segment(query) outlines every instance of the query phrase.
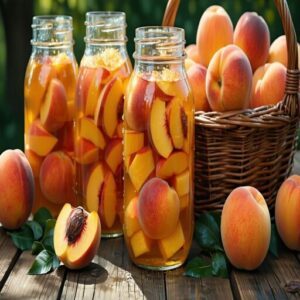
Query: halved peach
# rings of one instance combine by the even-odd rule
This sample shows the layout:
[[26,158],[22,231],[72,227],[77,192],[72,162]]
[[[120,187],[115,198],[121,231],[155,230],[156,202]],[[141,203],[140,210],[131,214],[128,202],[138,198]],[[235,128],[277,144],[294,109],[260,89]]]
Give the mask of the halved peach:
[[147,147],[144,147],[144,148],[137,152],[129,168],[128,173],[133,184],[136,190],[139,191],[142,186],[149,176],[153,171],[155,167],[154,162],[153,154],[151,149]]
[[119,166],[121,165],[122,161],[122,153],[123,149],[122,140],[117,138],[110,141],[110,142],[106,148],[104,155],[104,158],[107,164],[110,168],[113,173],[116,174],[116,172]]
[[86,105],[85,110],[85,114],[88,116],[94,117],[94,115],[96,108],[99,96],[101,91],[102,85],[104,85],[106,81],[109,77],[110,76],[110,72],[106,69],[101,67],[98,67],[95,72],[95,74],[88,91]]
[[166,159],[161,158],[158,162],[156,168],[156,176],[157,176],[163,179],[167,179],[175,175],[178,175],[184,171],[188,168],[188,157],[186,153],[182,151],[177,151],[179,152],[174,152]]
[[38,178],[40,173],[40,168],[42,164],[44,158],[35,154],[34,152],[28,149],[25,152],[25,154],[29,162],[32,169],[33,174],[34,178]]
[[58,141],[56,137],[50,134],[42,125],[39,119],[36,119],[30,126],[28,132],[28,143],[29,149],[36,153],[37,155],[41,156],[45,156],[52,151],[57,142]]
[[126,236],[130,238],[133,234],[140,230],[140,227],[137,214],[137,205],[138,197],[136,197],[132,199],[127,206],[125,211],[124,226],[126,232]]
[[69,204],[65,204],[60,213],[57,219],[54,230],[54,247],[56,255],[64,264],[64,265],[70,269],[79,269],[88,265],[97,253],[100,244],[101,232],[101,227],[98,214],[94,211],[89,213],[81,207],[74,208]]
[[173,178],[172,184],[177,193],[179,197],[183,196],[189,193],[190,189],[190,181],[189,170],[186,170],[186,171],[178,175]]
[[165,158],[169,156],[173,149],[172,142],[168,132],[166,116],[166,102],[158,98],[153,101],[151,108],[149,122],[150,122],[149,127],[149,135],[152,143],[155,149],[159,154]]
[[140,150],[144,145],[144,133],[130,130],[125,130],[124,133],[124,156],[128,156]]
[[76,143],[75,148],[75,160],[79,163],[84,165],[89,164],[96,162],[99,158],[99,150],[94,144],[87,140],[83,138],[79,138]]
[[173,98],[173,100],[168,104],[167,109],[168,128],[171,136],[174,148],[179,149],[183,149],[184,139],[187,135],[187,118],[183,107],[180,102],[180,98]]
[[144,234],[142,230],[141,230],[139,231],[133,235],[130,241],[132,250],[135,257],[138,257],[151,251],[151,240]]
[[79,136],[91,142],[96,146],[102,150],[106,147],[106,142],[103,134],[99,128],[98,128],[94,122],[94,120],[89,118],[84,117],[80,120],[79,129]]
[[45,100],[42,105],[40,112],[41,122],[45,129],[51,132],[54,132],[62,127],[67,120],[68,116],[67,97],[65,89],[63,85],[60,81],[56,79],[52,79],[50,83],[46,93]]
[[117,78],[113,78],[104,88],[101,93],[99,97],[95,113],[95,122],[98,126],[102,126],[103,130],[109,137],[113,137],[115,135],[118,124],[119,118],[120,105],[123,100],[123,87],[121,79]]

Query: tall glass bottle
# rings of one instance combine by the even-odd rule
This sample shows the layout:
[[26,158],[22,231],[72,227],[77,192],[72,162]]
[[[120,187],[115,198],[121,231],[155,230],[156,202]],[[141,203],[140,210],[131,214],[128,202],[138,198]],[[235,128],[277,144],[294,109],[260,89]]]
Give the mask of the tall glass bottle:
[[80,65],[76,96],[76,120],[75,124],[76,132],[75,154],[76,160],[76,190],[80,203],[89,211],[97,210],[101,219],[102,235],[106,237],[115,237],[123,234],[123,174],[122,153],[123,149],[122,140],[124,93],[132,67],[126,49],[126,25],[125,14],[121,12],[87,12],[86,17],[86,49]]
[[76,80],[78,68],[73,52],[72,21],[71,16],[34,16],[33,23],[32,53],[27,66],[24,85],[25,111],[25,153],[31,165],[35,179],[35,199],[33,211],[41,207],[47,207],[55,217],[64,203],[69,202],[75,205],[74,183],[75,175],[73,161],[74,148],[73,133],[73,126]]
[[138,266],[149,269],[162,270],[168,270],[182,265],[186,259],[192,242],[193,226],[193,165],[194,143],[194,109],[193,100],[184,67],[184,29],[169,27],[143,27],[136,30],[135,47],[135,66],[128,85],[125,96],[124,115],[124,158],[125,172],[124,176],[125,196],[124,235],[131,259]]

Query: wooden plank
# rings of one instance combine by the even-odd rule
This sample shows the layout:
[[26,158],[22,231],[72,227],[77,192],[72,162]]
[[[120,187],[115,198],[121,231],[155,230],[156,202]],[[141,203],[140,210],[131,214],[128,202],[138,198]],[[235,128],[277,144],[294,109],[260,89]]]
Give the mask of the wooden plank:
[[59,269],[49,274],[36,276],[32,276],[27,274],[28,271],[33,262],[34,258],[29,251],[27,251],[22,253],[14,267],[3,288],[0,294],[0,299],[57,299],[58,295],[59,295],[60,287],[63,282],[65,269],[60,267]]
[[124,242],[122,238],[102,240],[100,246],[99,253],[95,259],[93,264],[84,270],[75,272],[69,271],[68,272],[61,298],[64,299],[140,299],[165,299],[164,286],[164,273],[145,271],[134,266],[129,260]]
[[15,246],[13,244],[10,238],[5,232],[3,228],[0,228],[0,291],[3,286],[9,274],[17,259],[21,252],[17,250]]
[[237,299],[297,299],[297,296],[285,292],[284,288],[285,284],[292,280],[300,279],[300,266],[292,252],[285,251],[280,254],[280,258],[276,259],[270,256],[266,260],[260,268],[253,272],[245,272],[233,269],[231,277],[233,292]]

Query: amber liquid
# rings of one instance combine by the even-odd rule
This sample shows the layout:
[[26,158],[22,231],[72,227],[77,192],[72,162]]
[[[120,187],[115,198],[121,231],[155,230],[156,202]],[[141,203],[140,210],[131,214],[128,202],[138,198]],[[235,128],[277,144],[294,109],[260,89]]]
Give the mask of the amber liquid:
[[[76,205],[74,190],[74,181],[75,175],[70,168],[74,170],[74,166],[71,167],[74,151],[74,138],[73,125],[76,81],[77,73],[77,64],[74,58],[64,53],[54,55],[32,56],[28,64],[26,72],[24,85],[25,107],[25,152],[32,168],[35,180],[35,199],[33,209],[33,213],[41,207],[46,207],[52,212],[53,216],[57,216],[65,201]],[[57,179],[61,184],[57,199],[55,199],[55,191],[50,196],[45,194],[40,184],[40,173],[41,167],[45,159],[54,152],[62,152],[69,168],[68,174],[69,178],[65,181]],[[60,97],[59,102],[62,108],[58,117],[56,109],[52,110],[55,105],[44,108],[47,95],[52,100],[48,103],[56,103],[55,97]],[[59,93],[50,90],[51,81],[56,80],[55,87],[59,86]],[[41,119],[41,110],[44,110],[44,116],[48,114],[48,118]],[[55,166],[57,173],[61,167]],[[57,174],[59,177],[63,174]]]
[[[153,74],[138,73],[134,72],[131,77],[125,98],[124,115],[125,124],[124,139],[124,168],[125,202],[124,235],[128,250],[131,258],[135,264],[147,269],[164,270],[172,269],[183,264],[187,257],[191,246],[193,231],[193,165],[194,143],[194,115],[193,100],[184,75],[180,76],[174,80],[160,80],[159,76],[153,76]],[[141,218],[138,214],[138,205],[141,200],[140,196],[144,186],[151,178],[161,178],[168,183],[169,187],[175,190],[178,196],[180,204],[180,211],[177,226],[169,235],[160,239],[152,237],[143,230],[141,224]],[[168,161],[168,166],[162,171],[161,165]],[[173,211],[173,207],[169,207],[169,211]],[[168,73],[173,71],[163,70]],[[170,222],[166,217],[166,223]],[[164,230],[163,226],[158,230]],[[164,150],[168,148],[168,153]]]
[[[111,49],[106,52],[116,58],[116,65],[112,64],[108,66],[103,63],[100,55],[84,57],[80,67],[76,95],[75,149],[76,171],[76,187],[77,197],[80,203],[89,211],[97,211],[100,217],[103,237],[115,237],[123,234],[123,174],[122,153],[123,149],[122,138],[123,122],[122,118],[123,114],[124,93],[131,70],[131,65],[129,60],[125,59],[120,60],[119,53]],[[109,62],[114,62],[110,58]]]

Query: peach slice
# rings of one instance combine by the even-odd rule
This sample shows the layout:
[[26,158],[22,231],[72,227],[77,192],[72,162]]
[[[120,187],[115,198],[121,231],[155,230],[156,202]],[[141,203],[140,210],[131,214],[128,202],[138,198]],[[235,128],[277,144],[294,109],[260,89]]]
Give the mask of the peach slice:
[[173,144],[175,149],[183,149],[184,139],[187,135],[187,117],[185,112],[184,109],[180,103],[180,99],[176,98],[174,98],[169,104],[167,107],[167,116],[169,129]]
[[113,174],[109,171],[108,170],[105,176],[104,181],[100,194],[100,204],[98,210],[101,220],[107,228],[111,228],[115,222],[116,217],[117,213],[117,189],[115,180]]
[[165,238],[158,241],[159,248],[163,256],[166,260],[169,259],[184,246],[185,240],[185,239],[182,227],[179,221],[174,232],[169,236]]
[[104,154],[104,158],[107,164],[110,168],[113,173],[116,174],[116,172],[119,166],[121,165],[122,161],[122,152],[123,150],[122,139],[113,139],[108,145],[106,149]]
[[177,193],[179,197],[183,196],[189,193],[190,189],[190,183],[189,170],[186,170],[186,171],[174,177],[172,184]]
[[95,113],[95,122],[97,126],[101,126],[105,132],[109,137],[113,137],[116,131],[118,125],[119,117],[120,105],[122,105],[123,97],[123,88],[122,81],[118,78],[113,78],[104,88],[100,94]]
[[175,175],[178,175],[188,168],[188,157],[186,153],[182,151],[178,151],[171,154],[169,158],[165,159],[160,159],[157,164],[156,169],[156,176],[161,177],[159,178],[165,179],[169,178]]
[[129,168],[128,173],[133,184],[136,190],[139,191],[142,186],[149,176],[153,171],[155,167],[154,162],[153,154],[151,149],[146,147],[137,152]]
[[146,253],[150,252],[151,248],[151,240],[144,234],[142,230],[141,230],[134,234],[134,235],[131,239],[130,243],[131,243],[132,250],[135,257],[138,257]]
[[88,211],[97,211],[98,213],[99,204],[101,193],[103,186],[105,174],[104,173],[104,168],[102,164],[97,164],[93,169],[89,177],[87,185],[86,202],[87,207]]
[[80,121],[80,129],[79,136],[91,142],[96,146],[102,150],[106,147],[106,143],[105,139],[101,131],[96,125],[92,119],[83,117]]
[[70,122],[66,122],[64,126],[60,129],[57,131],[57,135],[58,141],[56,145],[55,150],[60,150],[65,151],[71,153],[74,151],[74,125],[72,121],[68,121]]
[[36,153],[37,155],[41,156],[45,156],[52,151],[57,142],[58,141],[56,137],[50,134],[42,125],[40,121],[41,120],[35,120],[30,126],[28,132],[28,141],[29,149]]
[[84,165],[93,163],[94,162],[98,160],[99,156],[99,150],[94,144],[87,140],[82,138],[79,138],[75,146],[75,158],[77,162]]
[[166,103],[158,98],[156,98],[152,104],[150,115],[149,134],[153,145],[156,150],[159,154],[165,158],[169,156],[173,149],[172,141],[168,133],[167,123],[166,116]]
[[186,86],[183,80],[172,81],[168,81],[158,80],[160,81],[156,81],[156,84],[163,93],[168,96],[172,96],[169,99],[176,96],[180,98],[186,98],[188,94],[188,91]]
[[122,138],[123,138],[123,126],[124,126],[122,121],[120,122],[119,123],[117,127],[117,137]]
[[134,187],[128,175],[129,174],[126,174],[124,180],[124,207],[128,207],[127,206],[132,199],[136,196],[136,192]]
[[101,90],[102,85],[104,85],[107,81],[110,75],[110,73],[107,69],[100,67],[98,67],[95,72],[94,78],[93,79],[90,85],[87,96],[87,100],[86,104],[85,113],[88,116],[94,117],[94,115]]
[[37,155],[32,151],[31,150],[27,150],[26,149],[25,154],[29,162],[32,169],[33,174],[34,178],[38,178],[40,173],[40,168],[42,164],[44,158]]
[[124,133],[124,156],[128,156],[140,150],[144,145],[144,135],[143,133],[130,130],[125,130]]
[[68,116],[67,98],[65,89],[63,85],[60,81],[56,79],[52,79],[50,83],[46,93],[45,100],[42,105],[40,110],[41,122],[44,128],[51,132],[54,132],[62,127],[67,120]]
[[140,230],[140,226],[138,221],[137,212],[137,207],[138,197],[136,197],[131,200],[126,208],[125,213],[124,226],[126,233],[127,237],[129,237],[129,238],[135,233]]
[[92,261],[98,250],[100,244],[101,232],[101,226],[98,214],[94,211],[90,213],[86,212],[82,207],[73,208],[70,204],[65,204],[60,213],[57,219],[54,230],[54,246],[55,252],[58,257],[64,264],[64,265],[70,269],[79,269],[85,267]]

